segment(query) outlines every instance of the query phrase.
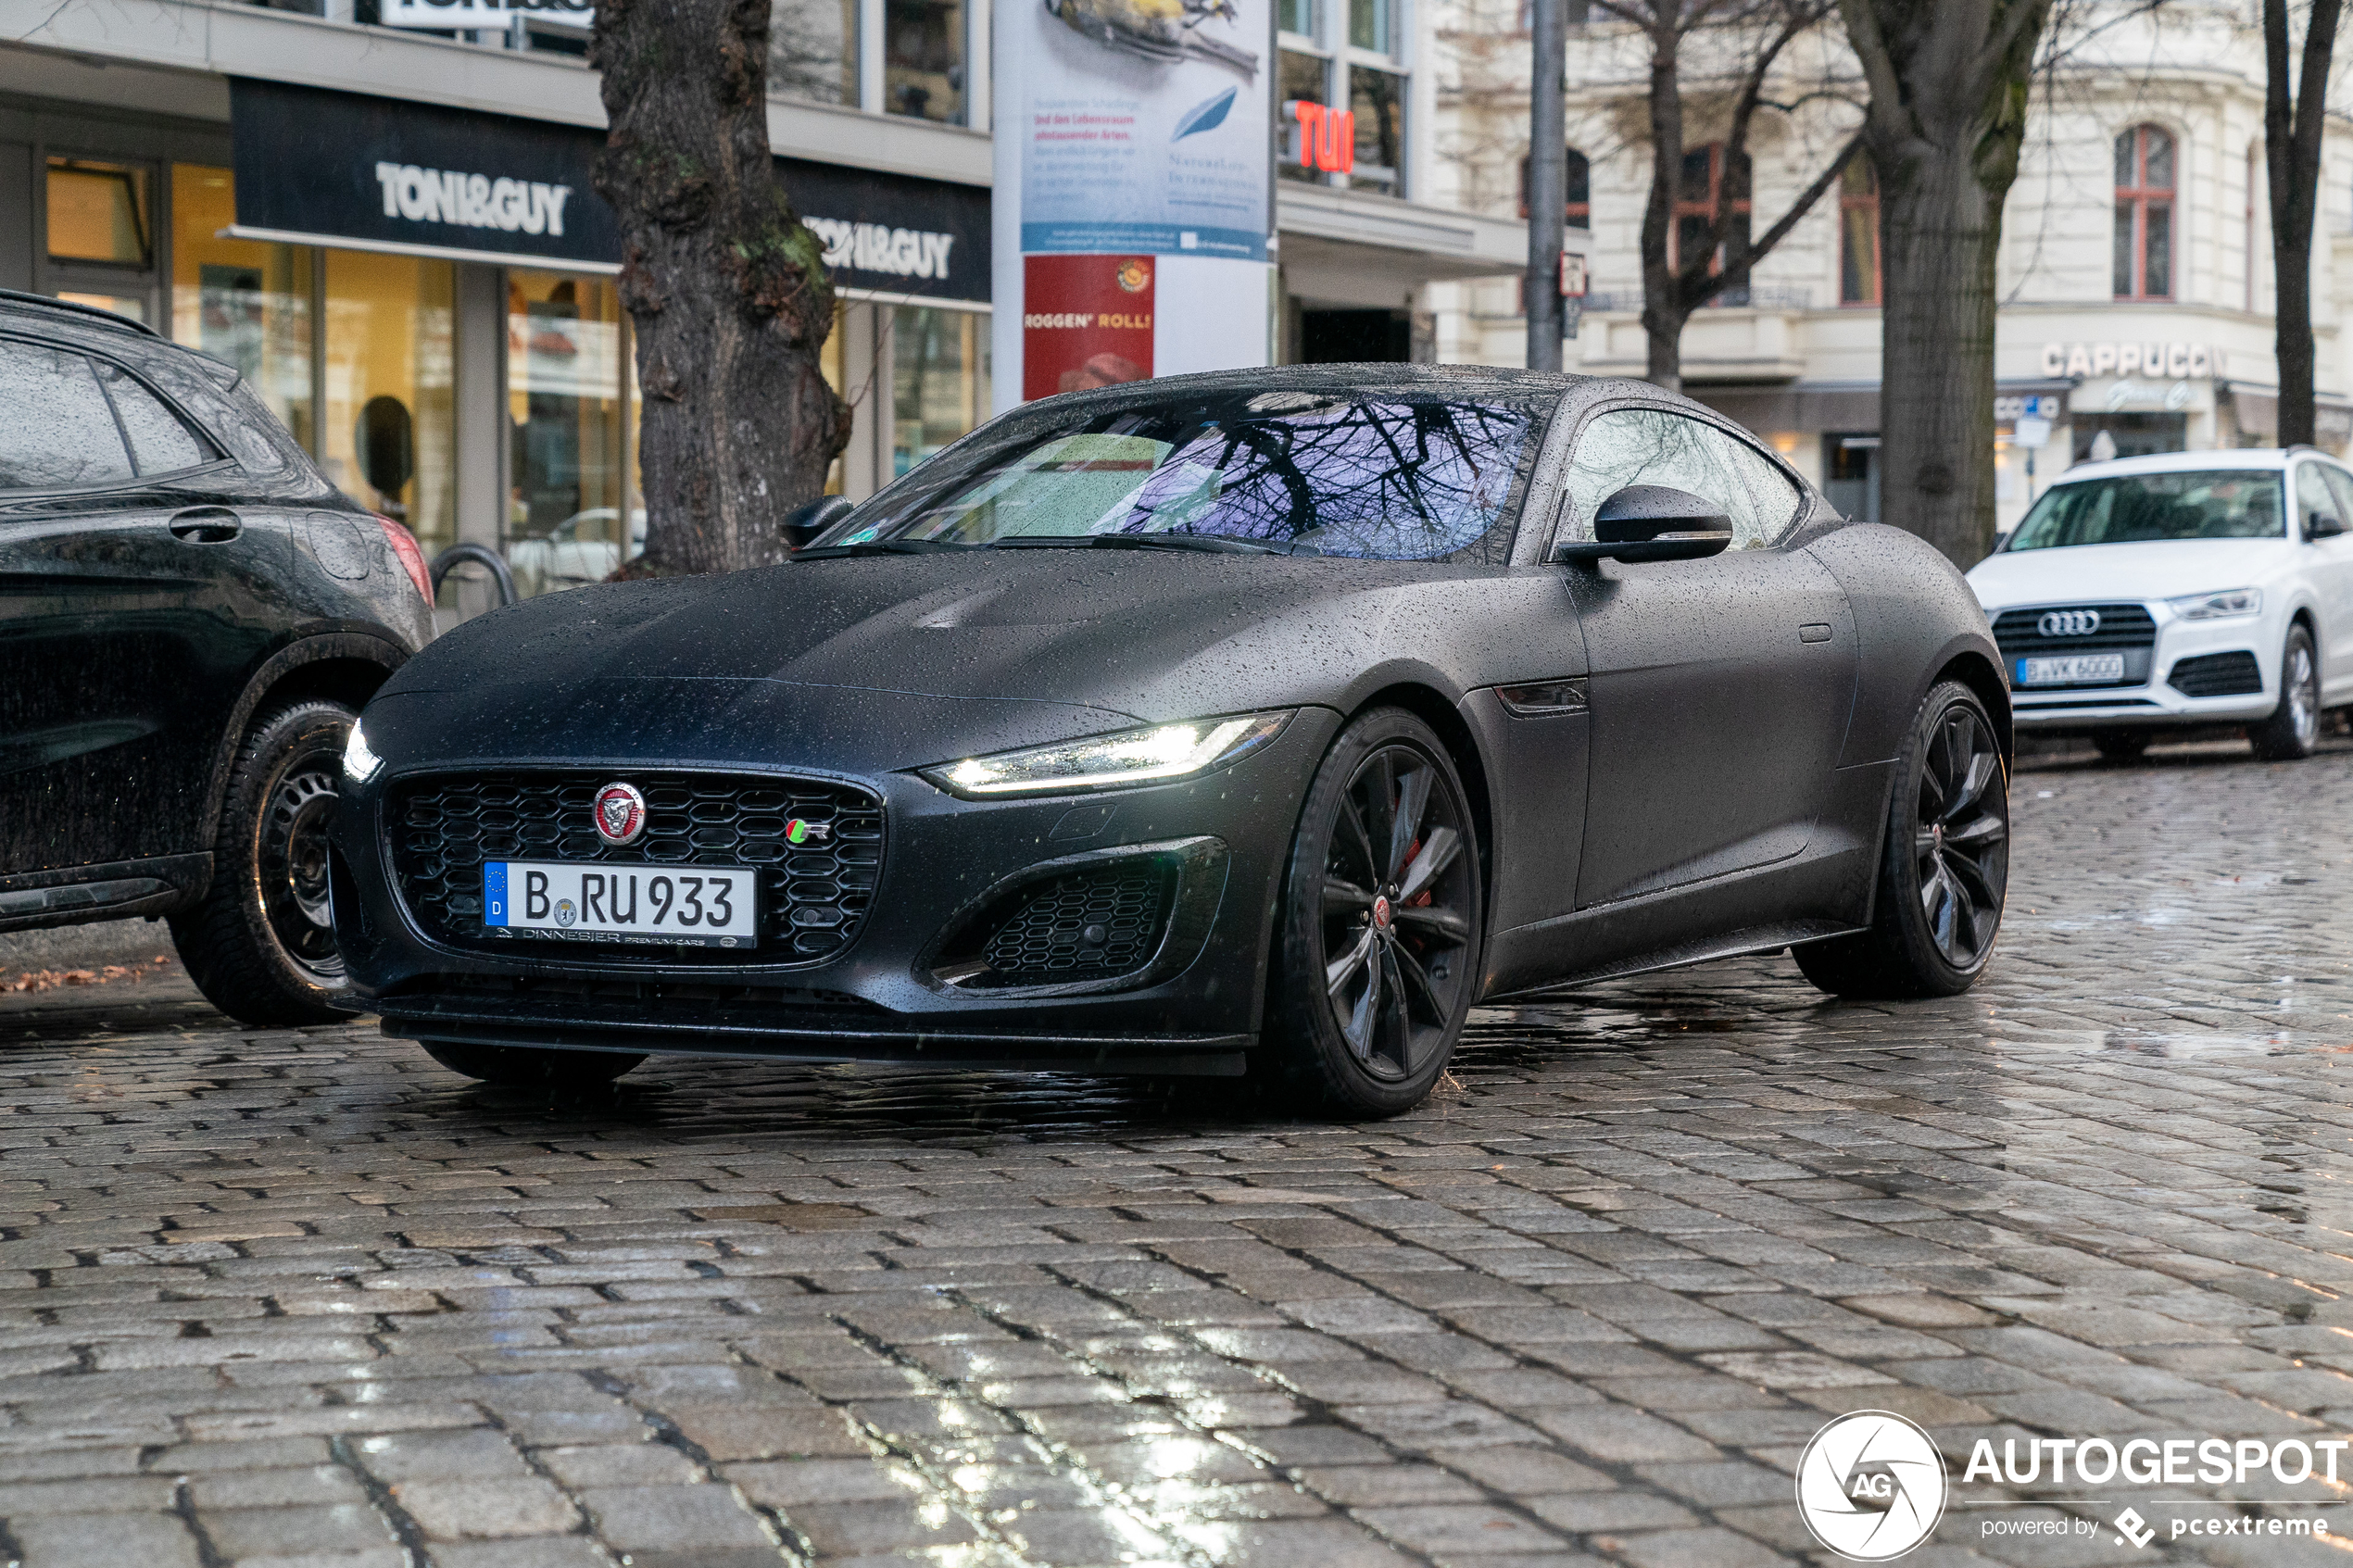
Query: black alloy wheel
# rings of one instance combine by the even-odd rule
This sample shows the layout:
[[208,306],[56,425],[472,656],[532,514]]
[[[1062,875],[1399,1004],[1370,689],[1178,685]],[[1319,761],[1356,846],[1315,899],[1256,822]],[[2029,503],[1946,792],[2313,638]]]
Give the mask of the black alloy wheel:
[[207,997],[230,1015],[256,1027],[331,1022],[345,1016],[332,1003],[346,990],[345,966],[334,942],[330,910],[327,833],[336,805],[342,757],[355,714],[340,702],[306,698],[267,710],[254,721],[240,747],[220,808],[210,885],[202,903],[170,919],[181,959]]
[[341,984],[345,966],[334,943],[330,905],[327,835],[337,802],[340,757],[330,759],[309,754],[279,777],[259,822],[256,847],[257,890],[270,929],[293,962],[324,987]]
[[1475,996],[1483,920],[1476,832],[1458,775],[1438,736],[1402,709],[1378,709],[1355,721],[1336,739],[1308,793],[1291,859],[1277,949],[1277,989],[1269,1000],[1270,1047],[1284,1077],[1328,1109],[1349,1114],[1390,1115],[1420,1102],[1447,1065]]
[[1808,980],[1826,991],[1856,997],[1914,997],[1954,995],[1969,988],[1991,957],[2005,905],[2008,850],[2007,765],[1990,717],[1977,695],[1959,683],[1946,682],[1932,689],[1918,718],[1898,768],[1887,822],[1871,927],[1860,933],[1796,947],[1793,953]]
[[2318,748],[2321,725],[2321,697],[2316,651],[2311,633],[2300,622],[2291,624],[2281,659],[2281,700],[2273,714],[2262,722],[2248,726],[2248,737],[2254,756],[2262,760],[2296,760],[2310,757]]

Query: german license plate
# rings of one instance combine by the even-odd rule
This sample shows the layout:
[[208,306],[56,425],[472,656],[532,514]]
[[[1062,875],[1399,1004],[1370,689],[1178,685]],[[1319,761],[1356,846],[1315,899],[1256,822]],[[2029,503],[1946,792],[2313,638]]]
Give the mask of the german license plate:
[[2099,654],[2019,659],[2016,667],[2016,684],[2020,685],[2075,684],[2120,682],[2125,676],[2124,657],[2121,653]]
[[563,938],[671,945],[684,944],[749,947],[755,944],[757,929],[756,874],[750,868],[511,861],[484,863],[484,926],[509,934],[523,932]]

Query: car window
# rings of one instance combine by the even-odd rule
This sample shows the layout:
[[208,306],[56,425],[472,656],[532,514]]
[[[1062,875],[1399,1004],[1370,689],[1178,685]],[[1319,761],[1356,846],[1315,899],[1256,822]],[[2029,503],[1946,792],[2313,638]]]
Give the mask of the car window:
[[1602,502],[1621,488],[1636,484],[1669,486],[1694,495],[1719,508],[1730,521],[1734,548],[1762,547],[1776,540],[1793,520],[1799,494],[1763,456],[1709,424],[1662,409],[1624,408],[1606,411],[1591,420],[1580,433],[1568,470],[1568,538],[1592,539],[1593,516]]
[[2280,473],[2271,470],[2237,468],[2211,470],[2182,470],[2118,475],[2057,483],[2041,496],[2010,538],[2008,551],[2111,544],[2213,538],[2280,537],[2283,533]]
[[2297,464],[2296,474],[2296,515],[2299,532],[2306,534],[2312,533],[2311,519],[2325,519],[2334,526],[2322,532],[2344,532],[2347,522],[2347,515],[2340,507],[2338,498],[2328,484],[2321,463],[2307,461]]
[[176,471],[203,464],[210,455],[176,415],[127,372],[110,364],[97,361],[97,372],[127,438],[137,471],[143,477]]
[[0,340],[0,489],[39,489],[77,487],[128,481],[133,470],[120,433],[90,361],[81,355],[20,342]]
[[2353,474],[2332,464],[2314,463],[2309,466],[2321,471],[2337,504],[2339,517],[2353,524]]
[[248,472],[258,475],[276,474],[288,465],[278,441],[283,432],[248,388],[233,383],[225,389],[181,355],[162,354],[142,363],[144,371],[214,435]]
[[1236,392],[1171,393],[1164,400],[1108,412],[1073,410],[1063,424],[1031,423],[1015,437],[951,448],[853,514],[827,545],[912,540],[966,546],[1178,534],[1251,542],[1302,553],[1391,560],[1438,560],[1499,553],[1543,421],[1537,406],[1412,393]]

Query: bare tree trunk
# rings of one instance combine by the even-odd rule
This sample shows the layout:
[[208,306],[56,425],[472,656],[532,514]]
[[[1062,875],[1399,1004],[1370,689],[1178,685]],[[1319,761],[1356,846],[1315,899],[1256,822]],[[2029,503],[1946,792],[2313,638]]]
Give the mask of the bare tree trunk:
[[2312,0],[2294,104],[2289,95],[2291,67],[2287,0],[2263,0],[2262,16],[2267,57],[2266,153],[2275,279],[2275,351],[2279,386],[2277,435],[2282,445],[2312,443],[2315,435],[2315,352],[2310,303],[2310,262],[2327,81],[2342,0]]
[[648,513],[647,552],[629,575],[727,571],[782,558],[778,524],[786,510],[820,494],[828,464],[848,442],[849,410],[824,382],[818,354],[833,321],[834,299],[819,244],[796,216],[776,180],[767,134],[765,82],[769,47],[769,0],[599,0],[590,46],[611,130],[596,186],[617,211],[625,243],[620,295],[633,320],[643,402],[639,461]]
[[1840,0],[1851,42],[1863,66],[1871,96],[1863,137],[1880,186],[1883,286],[1881,401],[1882,492],[1890,520],[1922,536],[1964,570],[1984,556],[1994,534],[1994,364],[1996,270],[2003,208],[2017,171],[2032,59],[2052,0]]

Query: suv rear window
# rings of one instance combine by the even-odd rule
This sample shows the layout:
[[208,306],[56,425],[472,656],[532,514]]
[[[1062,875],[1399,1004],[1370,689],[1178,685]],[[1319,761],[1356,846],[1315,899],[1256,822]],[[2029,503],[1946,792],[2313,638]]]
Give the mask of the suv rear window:
[[2012,536],[2007,549],[2016,551],[2103,544],[2196,539],[2280,537],[2285,533],[2280,477],[2276,470],[2242,468],[2133,474],[2060,483],[2044,494]]

